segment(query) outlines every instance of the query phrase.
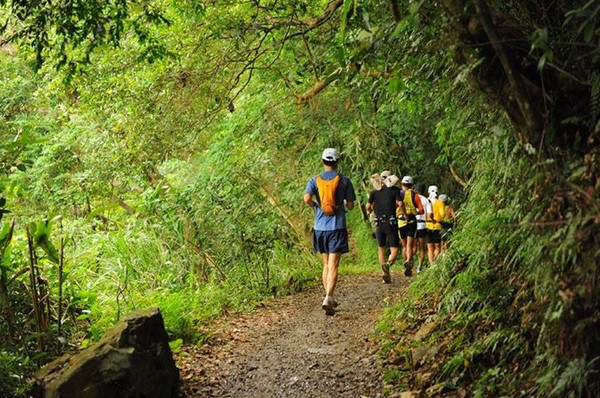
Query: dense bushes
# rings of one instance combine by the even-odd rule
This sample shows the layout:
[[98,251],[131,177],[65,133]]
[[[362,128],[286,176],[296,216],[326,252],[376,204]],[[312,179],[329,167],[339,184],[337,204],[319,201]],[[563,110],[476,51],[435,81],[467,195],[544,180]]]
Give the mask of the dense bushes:
[[[413,284],[414,300],[401,303],[383,327],[392,333],[385,346],[394,363],[412,355],[394,333],[414,330],[427,320],[437,323],[430,338],[440,337],[437,357],[420,360],[434,367],[428,379],[415,378],[416,362],[385,373],[403,386],[433,387],[441,382],[482,395],[597,395],[598,345],[598,120],[599,114],[597,10],[592,2],[513,2],[446,0],[439,3],[396,1],[393,13],[377,1],[335,1],[327,2],[277,2],[277,7],[222,2],[199,6],[196,2],[157,2],[137,34],[149,40],[140,42],[126,35],[114,51],[100,46],[103,39],[86,48],[34,48],[38,55],[65,55],[49,61],[89,59],[58,72],[46,64],[38,71],[25,43],[0,49],[1,160],[3,318],[16,318],[12,333],[4,323],[2,355],[22,371],[37,360],[31,347],[40,337],[30,298],[36,289],[29,281],[30,264],[47,284],[46,315],[48,355],[93,341],[123,313],[140,306],[160,304],[171,333],[201,342],[198,324],[229,309],[243,308],[265,296],[294,290],[306,281],[318,280],[318,261],[310,251],[310,211],[299,202],[305,182],[320,169],[319,154],[324,146],[337,146],[343,151],[342,172],[350,176],[364,201],[369,174],[386,169],[437,185],[460,202],[459,229],[445,258]],[[59,265],[48,244],[65,248],[64,278],[60,284]],[[22,380],[2,373],[0,382],[16,394],[22,389]],[[367,245],[359,236],[352,260],[361,262]],[[31,226],[53,230],[30,241],[26,235]],[[34,8],[25,16],[52,14],[53,9]],[[65,300],[58,304],[60,286]]]

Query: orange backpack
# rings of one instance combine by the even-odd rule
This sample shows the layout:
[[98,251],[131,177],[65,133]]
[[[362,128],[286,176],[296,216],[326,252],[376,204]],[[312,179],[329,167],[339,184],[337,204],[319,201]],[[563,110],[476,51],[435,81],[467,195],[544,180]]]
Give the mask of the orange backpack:
[[318,190],[320,207],[324,214],[329,216],[333,215],[336,211],[338,207],[335,198],[335,193],[341,178],[339,174],[330,180],[325,180],[319,175],[316,176],[316,181]]

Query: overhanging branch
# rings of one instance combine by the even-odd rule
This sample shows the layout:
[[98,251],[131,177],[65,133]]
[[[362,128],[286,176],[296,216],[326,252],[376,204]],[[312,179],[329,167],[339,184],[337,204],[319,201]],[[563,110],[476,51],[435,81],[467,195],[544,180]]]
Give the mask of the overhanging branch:
[[296,102],[297,105],[302,105],[307,103],[326,88],[333,82],[339,79],[344,73],[353,74],[360,70],[362,76],[378,79],[382,78],[387,79],[391,77],[391,74],[387,71],[380,72],[369,70],[362,68],[360,64],[351,64],[346,68],[339,67],[329,74],[325,79],[317,81],[309,90],[302,94],[295,94]]
[[532,145],[537,146],[541,138],[540,133],[542,124],[540,119],[534,108],[526,91],[524,83],[515,60],[503,44],[496,27],[491,17],[490,11],[485,0],[474,0],[475,7],[480,21],[485,32],[499,60],[506,75],[516,102],[526,125],[528,131],[528,135]]
[[286,26],[293,26],[306,28],[309,30],[320,26],[329,20],[333,15],[337,9],[343,5],[344,0],[332,0],[326,7],[322,14],[312,19],[306,20],[293,17],[288,19],[283,20],[272,17],[266,18],[270,29],[275,29]]

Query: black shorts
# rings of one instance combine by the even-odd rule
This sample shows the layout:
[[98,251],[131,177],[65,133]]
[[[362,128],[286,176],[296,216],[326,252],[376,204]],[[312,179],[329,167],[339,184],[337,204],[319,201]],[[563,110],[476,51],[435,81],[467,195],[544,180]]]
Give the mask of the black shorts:
[[426,238],[427,233],[427,229],[423,228],[425,229],[417,229],[416,233],[416,237],[417,239],[422,238]]
[[428,245],[429,244],[436,244],[441,243],[441,231],[439,230],[427,230],[427,236],[426,236]]
[[398,227],[397,223],[393,223],[393,224],[385,222],[386,223],[379,223],[376,228],[376,236],[377,242],[379,247],[387,247],[385,246],[394,247],[400,247],[400,241],[398,233]]
[[405,239],[408,237],[414,238],[416,235],[417,227],[417,223],[415,222],[410,222],[405,225],[399,229],[401,239]]

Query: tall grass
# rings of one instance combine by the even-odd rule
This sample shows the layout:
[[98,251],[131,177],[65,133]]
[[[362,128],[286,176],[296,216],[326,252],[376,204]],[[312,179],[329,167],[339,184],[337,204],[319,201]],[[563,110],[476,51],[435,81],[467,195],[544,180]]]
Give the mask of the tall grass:
[[[471,154],[476,161],[468,191],[468,200],[461,206],[458,227],[451,243],[451,250],[439,258],[433,267],[417,277],[410,287],[410,297],[390,310],[383,320],[380,329],[393,336],[394,325],[401,325],[401,330],[416,331],[424,322],[434,320],[438,325],[434,332],[439,340],[441,356],[444,361],[430,382],[444,382],[456,386],[465,385],[474,396],[509,396],[523,394],[530,396],[592,396],[599,386],[592,376],[597,369],[595,356],[579,356],[567,359],[577,351],[557,343],[568,329],[574,335],[566,340],[578,345],[571,339],[589,324],[575,318],[570,325],[564,324],[568,306],[580,312],[565,296],[566,282],[574,269],[585,270],[583,239],[590,230],[581,213],[560,214],[561,220],[555,219],[557,206],[562,206],[564,193],[553,163],[539,163],[521,146],[500,130],[493,132],[477,138],[477,146],[485,147],[487,151]],[[424,317],[423,312],[433,314]]]

